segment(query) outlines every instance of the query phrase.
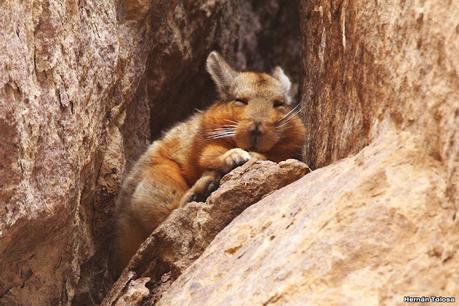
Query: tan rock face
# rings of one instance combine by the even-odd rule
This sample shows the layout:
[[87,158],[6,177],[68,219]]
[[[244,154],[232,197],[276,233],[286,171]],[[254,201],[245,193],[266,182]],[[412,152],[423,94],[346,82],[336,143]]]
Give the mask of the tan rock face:
[[310,131],[306,144],[305,161],[315,169],[357,152],[388,129],[404,130],[420,137],[420,143],[429,154],[440,161],[447,168],[449,184],[457,198],[458,192],[452,181],[459,181],[456,165],[458,153],[459,131],[458,116],[459,86],[458,79],[459,59],[456,55],[459,51],[458,25],[456,17],[459,13],[459,5],[456,1],[447,4],[436,1],[425,1],[421,3],[410,3],[403,1],[395,3],[370,3],[366,1],[329,1],[301,1],[302,15],[309,17],[302,18],[303,58],[304,81],[302,85],[305,122]]
[[454,219],[455,207],[445,201],[446,177],[438,168],[440,163],[428,156],[423,149],[417,146],[408,133],[398,135],[389,134],[378,139],[355,156],[315,171],[266,197],[246,210],[218,234],[200,258],[177,279],[163,296],[158,305],[265,305],[273,304],[288,305],[402,305],[403,295],[458,295],[459,271],[455,259],[459,247],[458,224]]
[[[3,0],[0,6],[0,120],[2,139],[1,149],[2,163],[0,174],[2,178],[0,202],[0,305],[40,305],[66,303],[72,298],[80,275],[80,264],[94,253],[92,230],[94,210],[105,209],[104,203],[94,201],[95,182],[106,148],[119,141],[115,132],[121,123],[120,108],[128,102],[135,89],[131,86],[136,76],[125,74],[120,64],[123,60],[131,68],[142,54],[137,51],[138,44],[124,54],[120,50],[115,9],[111,3],[87,2],[85,7],[79,7],[77,2],[47,1],[21,2]],[[122,163],[118,156],[113,156],[116,166],[112,174],[119,176],[122,172]],[[122,81],[127,85],[117,86]]]

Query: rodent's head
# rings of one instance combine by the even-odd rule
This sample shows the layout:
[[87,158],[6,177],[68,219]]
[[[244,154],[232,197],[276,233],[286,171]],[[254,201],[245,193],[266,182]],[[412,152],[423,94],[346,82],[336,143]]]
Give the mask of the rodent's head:
[[207,68],[218,89],[221,101],[211,107],[207,113],[206,128],[208,138],[215,139],[233,139],[240,148],[252,151],[265,152],[269,150],[287,136],[292,136],[300,142],[304,140],[304,127],[298,116],[300,106],[292,107],[292,100],[290,94],[291,82],[280,67],[276,67],[271,76],[265,73],[245,72],[236,72],[217,52],[212,51],[207,58]]

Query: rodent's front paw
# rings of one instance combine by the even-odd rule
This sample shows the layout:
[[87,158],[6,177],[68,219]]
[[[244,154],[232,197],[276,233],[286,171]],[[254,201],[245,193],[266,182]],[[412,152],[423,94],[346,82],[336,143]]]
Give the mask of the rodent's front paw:
[[180,202],[180,206],[184,206],[186,204],[190,202],[205,202],[208,196],[219,187],[219,183],[221,176],[216,172],[212,172],[210,173],[204,174],[201,178],[197,180],[193,186],[188,190],[182,198]]
[[226,173],[230,172],[233,169],[247,162],[251,158],[250,154],[246,151],[237,147],[226,152],[223,157],[223,170]]
[[197,181],[193,187],[194,192],[194,196],[193,201],[204,202],[210,194],[214,191],[219,187],[220,175],[208,175],[202,177]]

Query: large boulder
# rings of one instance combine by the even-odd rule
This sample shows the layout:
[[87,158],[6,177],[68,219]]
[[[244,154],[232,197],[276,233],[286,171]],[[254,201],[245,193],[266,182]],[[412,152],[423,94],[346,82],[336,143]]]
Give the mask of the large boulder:
[[459,291],[459,270],[456,258],[459,247],[459,225],[455,217],[456,209],[447,198],[447,176],[439,169],[440,163],[428,155],[408,133],[395,134],[387,133],[354,156],[314,171],[295,182],[271,194],[247,209],[218,234],[202,255],[182,274],[162,296],[157,305],[392,305],[404,305],[404,296],[456,296]]
[[[96,195],[110,189],[110,184],[119,184],[119,177],[123,170],[124,159],[119,129],[123,122],[123,110],[134,94],[140,71],[144,70],[144,52],[136,29],[119,25],[114,4],[107,2],[87,1],[79,5],[77,1],[6,1],[0,3],[0,127],[2,136],[0,173],[1,181],[0,202],[0,305],[53,305],[71,303],[80,278],[80,266],[94,254],[96,242],[93,235],[107,222],[98,220],[107,211],[106,202],[95,202]],[[99,241],[106,240],[107,233],[103,233]],[[131,32],[124,40],[123,32]]]
[[302,89],[302,103],[304,107],[305,122],[308,132],[304,156],[307,163],[315,168],[327,165],[339,159],[356,153],[375,139],[389,130],[406,131],[419,137],[419,143],[429,155],[441,163],[448,174],[448,185],[458,200],[457,183],[459,174],[457,168],[459,133],[458,115],[459,87],[458,78],[459,62],[459,46],[458,29],[459,3],[452,1],[445,4],[434,0],[415,3],[403,1],[396,2],[382,1],[377,2],[340,0],[331,2],[316,0],[301,2],[302,53],[303,76]]

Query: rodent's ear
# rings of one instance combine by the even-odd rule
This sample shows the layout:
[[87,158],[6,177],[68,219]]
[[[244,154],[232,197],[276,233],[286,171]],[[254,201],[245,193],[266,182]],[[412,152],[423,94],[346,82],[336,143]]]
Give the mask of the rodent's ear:
[[234,80],[238,73],[230,67],[228,63],[222,58],[218,52],[212,51],[209,55],[206,62],[207,70],[211,76],[217,87],[220,94],[223,99],[229,98],[230,94],[229,91]]
[[288,77],[280,66],[276,66],[272,73],[273,77],[279,81],[280,82],[285,94],[289,97],[290,97],[291,83],[290,79]]

